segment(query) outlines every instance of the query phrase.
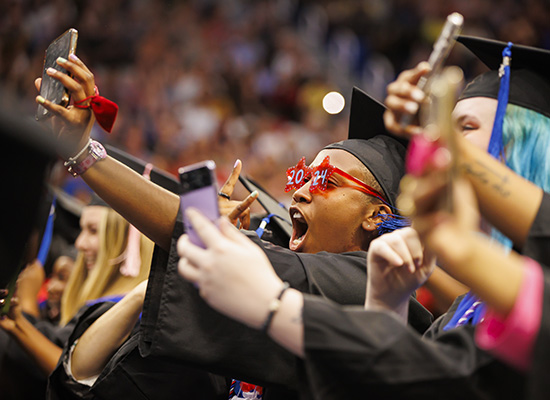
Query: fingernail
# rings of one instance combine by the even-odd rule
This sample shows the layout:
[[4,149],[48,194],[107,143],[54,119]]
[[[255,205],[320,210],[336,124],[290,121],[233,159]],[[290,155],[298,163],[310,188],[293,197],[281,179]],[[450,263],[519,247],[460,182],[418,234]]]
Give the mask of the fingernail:
[[257,197],[259,193],[258,192],[257,190],[254,190],[251,194],[252,197]]
[[79,58],[74,54],[70,54],[69,57],[72,61],[79,61]]
[[67,61],[66,59],[62,57],[58,57],[57,60],[57,62],[61,64],[65,64]]
[[57,72],[57,70],[51,67],[47,68],[46,72],[50,75],[55,75]]
[[419,102],[423,101],[425,96],[424,92],[420,89],[418,88],[416,88],[412,91],[411,96],[415,101]]
[[418,103],[412,102],[407,102],[404,107],[405,107],[406,111],[410,113],[411,114],[415,114],[418,110]]
[[240,163],[240,159],[237,159],[234,164],[233,168],[238,167],[236,166]]
[[36,99],[37,102],[41,104],[44,104],[45,103],[45,99],[41,96],[37,96]]
[[422,69],[430,70],[431,69],[430,64],[426,61],[420,62],[418,66]]

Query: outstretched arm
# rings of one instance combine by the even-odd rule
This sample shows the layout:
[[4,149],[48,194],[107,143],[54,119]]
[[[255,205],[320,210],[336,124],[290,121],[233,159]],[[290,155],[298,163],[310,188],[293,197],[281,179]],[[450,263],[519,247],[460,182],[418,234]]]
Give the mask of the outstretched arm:
[[[179,205],[179,201],[177,196],[150,182],[114,159],[109,157],[96,163],[81,175],[91,188],[125,218],[152,240],[166,250],[169,249],[171,234],[174,226]],[[75,155],[87,144],[94,118],[90,110],[70,106],[66,108],[56,105],[38,95],[36,101],[52,112],[55,116],[52,124],[55,130],[59,141],[73,144],[73,154],[59,154],[65,159]],[[58,64],[67,70],[71,76],[50,69],[46,72],[55,79],[59,80],[69,91],[73,101],[81,101],[94,94],[95,81],[92,73],[82,61],[74,55],[68,60],[57,60]],[[38,89],[40,85],[40,78],[35,82]]]
[[[493,158],[484,150],[478,148],[462,137],[458,135],[459,149],[459,167],[464,171],[464,175],[473,186],[481,211],[485,218],[498,229],[506,235],[519,247],[523,245],[541,202],[542,196],[542,190],[535,185],[517,175],[503,164]],[[409,137],[422,132],[422,128],[416,124],[401,126],[401,119],[403,115],[414,115],[425,100],[423,93],[416,85],[420,78],[430,72],[428,63],[422,62],[413,69],[402,72],[395,81],[388,85],[385,103],[387,108],[384,115],[385,127],[391,132],[397,135]]]
[[411,197],[414,201],[416,211],[413,217],[413,225],[423,241],[437,256],[441,266],[452,276],[469,287],[497,311],[505,315],[511,310],[519,290],[523,274],[523,260],[513,252],[506,254],[501,247],[490,242],[488,238],[481,236],[477,230],[479,221],[474,193],[471,185],[466,179],[459,180],[453,190],[453,215],[437,208],[438,201],[444,194],[448,184],[444,171],[433,171],[417,179],[412,192],[405,186],[403,195]]
[[395,312],[406,325],[408,318],[408,310],[410,295],[428,279],[435,267],[435,260],[433,256],[425,252],[416,231],[408,227],[381,236],[372,241],[368,249],[367,264],[367,279],[365,309],[370,310],[379,310]]
[[130,292],[120,301],[94,322],[85,332],[80,338],[72,354],[71,363],[71,372],[75,379],[80,380],[98,375],[103,369],[112,356],[129,336],[137,321],[142,310],[147,285],[147,281],[143,281]]
[[[81,175],[85,182],[104,200],[139,230],[165,250],[169,250],[172,232],[174,227],[179,206],[179,197],[144,178],[113,158],[108,157],[93,165]],[[65,108],[52,103],[38,95],[36,101],[52,112],[55,116],[53,123],[59,141],[74,144],[72,154],[59,154],[66,159],[76,154],[87,144],[94,118],[89,109],[83,109],[72,106]],[[75,56],[71,56],[70,60],[58,60],[59,64],[71,73],[72,77],[54,70],[48,70],[48,74],[59,81],[69,90],[74,101],[80,101],[95,94],[95,82],[93,74],[81,60]],[[240,220],[243,226],[247,227],[249,223],[249,207],[258,194],[252,194],[242,202],[230,201],[220,197],[220,206],[222,214],[227,215],[234,221]],[[238,162],[227,182],[222,188],[225,194],[230,196],[243,164]],[[36,84],[38,90],[41,82],[38,78]]]

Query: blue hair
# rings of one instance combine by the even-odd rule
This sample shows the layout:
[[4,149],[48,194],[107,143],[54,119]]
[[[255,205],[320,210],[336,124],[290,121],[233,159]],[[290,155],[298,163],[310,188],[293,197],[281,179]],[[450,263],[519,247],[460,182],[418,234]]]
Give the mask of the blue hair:
[[[516,173],[540,187],[546,192],[550,192],[550,159],[549,155],[550,145],[550,118],[532,110],[512,104],[508,104],[503,122],[502,137],[504,148],[505,164]],[[510,249],[513,243],[504,235],[494,228],[491,237]]]

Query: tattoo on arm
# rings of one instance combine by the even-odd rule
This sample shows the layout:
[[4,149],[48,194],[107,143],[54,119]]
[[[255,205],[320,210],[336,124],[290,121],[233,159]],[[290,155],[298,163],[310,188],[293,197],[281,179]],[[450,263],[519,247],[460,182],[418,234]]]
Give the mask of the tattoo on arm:
[[483,184],[488,185],[502,197],[505,198],[510,196],[509,181],[509,177],[508,173],[500,174],[498,172],[486,165],[481,160],[476,160],[474,166],[470,163],[465,163],[461,166],[464,173],[471,176]]

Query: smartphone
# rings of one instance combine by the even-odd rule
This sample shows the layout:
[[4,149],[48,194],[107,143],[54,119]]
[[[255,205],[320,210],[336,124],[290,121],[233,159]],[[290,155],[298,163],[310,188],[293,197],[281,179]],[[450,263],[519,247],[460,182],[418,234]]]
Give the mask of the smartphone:
[[215,172],[216,165],[212,159],[197,163],[178,169],[181,188],[180,199],[185,231],[189,236],[191,242],[198,246],[205,247],[203,243],[190,223],[185,214],[185,210],[189,207],[195,208],[213,222],[217,221],[220,216],[218,204],[218,190]]
[[[46,72],[50,67],[67,74],[66,70],[57,64],[56,60],[60,57],[68,59],[71,54],[75,54],[78,36],[78,31],[72,27],[53,41],[48,47],[45,54],[40,93],[42,97],[54,103],[66,107],[69,103],[70,99],[68,91],[61,82],[49,76]],[[41,105],[37,105],[36,120],[41,120],[51,116],[51,113]]]

